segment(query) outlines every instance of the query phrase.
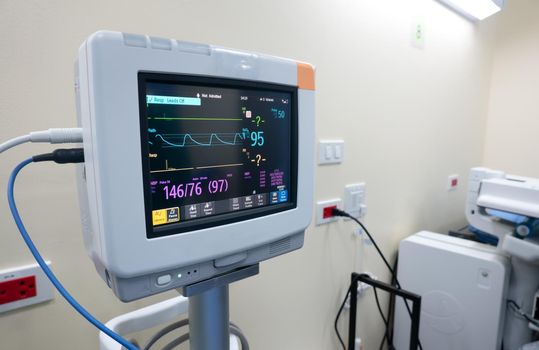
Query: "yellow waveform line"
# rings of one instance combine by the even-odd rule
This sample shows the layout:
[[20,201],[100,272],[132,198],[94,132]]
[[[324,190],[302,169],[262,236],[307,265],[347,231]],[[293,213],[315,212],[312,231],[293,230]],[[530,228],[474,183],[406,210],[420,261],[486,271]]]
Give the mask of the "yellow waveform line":
[[194,117],[148,117],[148,119],[157,120],[185,120],[198,121],[202,120],[203,121],[241,121],[244,119],[240,118],[214,118],[198,117],[200,118]]

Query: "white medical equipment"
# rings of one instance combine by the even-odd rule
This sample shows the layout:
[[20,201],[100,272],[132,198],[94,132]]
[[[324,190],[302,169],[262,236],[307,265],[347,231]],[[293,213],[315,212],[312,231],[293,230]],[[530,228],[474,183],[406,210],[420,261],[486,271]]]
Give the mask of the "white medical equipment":
[[[423,349],[450,350],[465,350],[500,349],[503,335],[504,318],[506,306],[505,300],[510,272],[510,263],[508,258],[498,252],[495,247],[427,231],[421,231],[400,242],[399,255],[398,278],[404,287],[422,296],[420,338]],[[394,344],[397,350],[408,349],[410,318],[401,299],[396,298]]]
[[512,235],[515,230],[515,226],[487,213],[487,209],[492,209],[519,215],[530,218],[539,218],[539,179],[511,175],[485,168],[473,168],[470,173],[466,210],[466,215],[470,225],[482,231],[496,236],[499,240],[498,247],[504,252],[509,255],[534,264],[539,264],[539,240],[535,236],[528,239],[520,239]]
[[[312,211],[314,156],[314,67],[309,64],[282,58],[207,45],[126,33],[101,31],[93,34],[82,44],[75,67],[75,86],[79,128],[44,130],[17,137],[0,145],[0,153],[26,142],[83,143],[83,148],[61,149],[27,158],[14,168],[8,182],[8,202],[14,221],[30,251],[53,285],[71,306],[99,330],[101,349],[115,349],[121,346],[133,350],[139,349],[123,337],[124,333],[144,329],[172,319],[188,311],[189,318],[168,326],[153,337],[150,343],[172,330],[189,324],[189,331],[164,347],[170,349],[188,340],[192,350],[231,350],[238,346],[231,334],[236,335],[245,350],[249,348],[246,338],[238,327],[229,322],[228,284],[258,274],[260,262],[301,248]],[[129,301],[177,288],[184,296],[112,320],[108,327],[95,318],[66,290],[42,257],[25,227],[15,201],[15,181],[21,170],[33,162],[79,163],[78,185],[85,247],[98,272],[119,299]]]
[[[311,220],[314,158],[314,68],[308,64],[287,59],[211,46],[140,35],[103,31],[92,34],[81,46],[76,66],[75,84],[80,128],[47,130],[18,137],[0,145],[0,152],[26,142],[70,143],[83,141],[83,148],[60,150],[27,158],[15,167],[8,182],[8,202],[15,222],[23,239],[45,273],[63,297],[87,320],[102,331],[100,338],[101,349],[137,348],[119,334],[144,329],[172,319],[188,311],[190,318],[168,326],[157,334],[152,341],[177,328],[189,325],[189,332],[164,347],[170,349],[189,339],[192,350],[228,350],[239,345],[230,334],[236,334],[244,349],[248,349],[247,340],[239,328],[228,321],[228,284],[258,274],[260,262],[302,247],[305,229]],[[172,289],[179,289],[183,296],[117,318],[105,326],[75,300],[56,278],[31,240],[16,206],[14,192],[16,176],[26,165],[46,161],[61,163],[82,163],[78,170],[78,181],[85,246],[99,273],[120,300],[129,301]]]
[[[539,330],[536,323],[529,320],[539,315],[536,302],[539,286],[539,241],[530,228],[505,218],[510,215],[517,216],[528,222],[539,218],[539,180],[525,177],[510,175],[486,168],[473,168],[470,173],[466,209],[466,216],[470,225],[481,231],[497,237],[498,241],[496,250],[489,253],[487,261],[499,254],[510,259],[510,278],[504,286],[500,285],[500,280],[496,280],[495,287],[491,284],[485,287],[491,292],[496,288],[506,288],[507,292],[503,299],[504,313],[494,321],[504,324],[504,332],[499,332],[498,337],[503,338],[504,349],[518,349],[525,344],[532,341],[533,332]],[[464,264],[465,258],[460,247],[463,243],[458,239],[443,238],[446,242],[443,247],[437,247],[444,252],[428,258],[417,254],[407,260],[420,261],[425,265],[431,265],[439,268],[440,274],[436,278],[426,279],[423,273],[404,270],[408,277],[402,276],[399,266],[399,277],[404,287],[420,294],[429,290],[435,290],[448,294],[455,293],[455,285],[444,287],[438,283],[442,280],[458,281],[458,290],[467,291],[481,285],[482,273],[478,272],[475,279],[462,280],[462,276],[449,273],[444,275],[444,271],[454,271],[455,266],[461,266],[460,271],[466,275],[479,271],[484,264]],[[453,332],[449,342],[445,342],[449,349],[464,349],[472,338],[464,333]],[[472,300],[479,305],[487,301],[474,293],[466,293],[454,298],[460,306]],[[467,319],[463,317],[462,324],[473,329],[480,329],[484,325],[472,322],[473,316]],[[410,237],[401,243],[401,248],[405,249],[411,242],[422,243],[425,250],[427,245],[419,238]],[[474,248],[483,251],[473,255],[476,262],[486,249],[493,250],[487,246],[474,243]],[[422,340],[429,337],[431,325],[422,326],[420,336]],[[489,305],[493,310],[498,306],[498,300],[492,300]],[[439,298],[438,306],[450,307],[448,303]],[[485,322],[490,323],[495,315],[485,315]],[[412,263],[400,259],[399,264],[405,266]],[[441,260],[441,256],[448,256],[448,260]],[[419,290],[413,290],[416,285],[421,286]],[[519,307],[519,312],[514,311],[515,305]],[[401,326],[396,322],[396,328]],[[428,322],[428,318],[421,321]]]
[[202,44],[116,32],[101,31],[92,35],[81,46],[76,67],[76,85],[80,125],[83,129],[85,162],[80,172],[80,194],[86,247],[99,273],[121,300],[128,301],[191,284],[298,249],[303,245],[304,231],[311,219],[313,178],[314,130],[314,70],[310,65],[292,60]]
[[[534,313],[533,307],[535,300],[535,294],[539,287],[539,244],[538,237],[530,236],[523,239],[514,236],[515,226],[503,220],[488,214],[488,210],[492,209],[523,216],[532,219],[539,219],[539,179],[511,175],[485,168],[473,168],[470,173],[466,212],[470,225],[499,238],[498,249],[511,258],[512,269],[507,298],[509,300],[514,300],[526,313]],[[508,349],[516,349],[532,340],[533,331],[538,331],[536,327],[509,309],[506,314],[504,337],[504,346]]]

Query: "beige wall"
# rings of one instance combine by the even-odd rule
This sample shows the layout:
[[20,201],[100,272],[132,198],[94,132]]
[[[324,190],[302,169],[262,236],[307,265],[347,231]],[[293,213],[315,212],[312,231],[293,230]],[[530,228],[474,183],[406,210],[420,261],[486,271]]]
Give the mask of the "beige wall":
[[[317,65],[317,137],[345,139],[345,161],[342,165],[316,168],[316,200],[341,196],[345,184],[360,181],[367,182],[369,212],[366,222],[386,254],[392,257],[401,238],[421,229],[443,231],[463,224],[464,189],[449,193],[445,190],[447,175],[458,172],[465,178],[469,168],[482,162],[484,132],[491,64],[492,31],[496,20],[484,21],[477,27],[431,0],[323,1],[194,0],[130,1],[28,1],[4,0],[0,2],[0,140],[43,128],[74,125],[73,62],[80,44],[93,30],[108,29],[211,43],[291,57],[311,62]],[[232,286],[232,318],[245,329],[254,350],[334,349],[338,346],[332,329],[334,317],[352,271],[371,271],[386,281],[389,276],[372,248],[352,235],[352,223],[309,228],[303,250],[262,264],[260,275]],[[171,293],[130,304],[120,304],[97,276],[82,247],[73,166],[34,165],[22,173],[16,195],[27,226],[44,256],[53,261],[54,270],[72,293],[100,319],[105,320],[124,312],[175,294]],[[16,350],[44,348],[91,350],[97,347],[97,332],[59,298],[49,304],[0,315],[1,348]],[[0,247],[0,269],[32,262],[12,222],[4,199],[0,203],[2,243]],[[360,302],[358,330],[370,350],[377,348],[383,330],[371,294]],[[10,170],[24,156],[52,149],[48,146],[23,146],[1,156],[0,179],[3,189]],[[422,51],[409,46],[412,18],[422,18],[426,25],[426,48]]]
[[495,49],[485,148],[484,165],[516,174],[534,177],[539,177],[539,163],[536,158],[539,150],[539,22],[536,17],[539,12],[539,2],[532,0],[509,1],[501,19],[501,29],[495,45]]

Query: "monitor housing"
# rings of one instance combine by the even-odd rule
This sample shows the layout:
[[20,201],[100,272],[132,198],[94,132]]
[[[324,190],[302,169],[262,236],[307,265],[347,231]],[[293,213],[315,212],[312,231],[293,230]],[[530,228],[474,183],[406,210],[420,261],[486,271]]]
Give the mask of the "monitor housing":
[[99,273],[121,300],[128,301],[191,284],[298,249],[303,245],[304,231],[310,222],[312,213],[314,134],[314,71],[311,65],[287,59],[207,45],[117,32],[102,32],[93,33],[81,46],[76,66],[76,86],[79,123],[83,129],[85,162],[79,169],[79,191],[85,246]]

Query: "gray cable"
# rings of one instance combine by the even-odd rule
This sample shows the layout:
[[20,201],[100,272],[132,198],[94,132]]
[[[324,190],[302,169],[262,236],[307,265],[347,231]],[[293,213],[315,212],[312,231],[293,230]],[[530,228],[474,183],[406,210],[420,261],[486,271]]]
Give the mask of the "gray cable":
[[513,300],[508,300],[507,302],[508,304],[515,313],[522,318],[536,326],[539,326],[539,322],[530,315],[526,314],[518,304]]
[[189,324],[188,319],[185,319],[178,321],[164,328],[155,334],[147,343],[143,349],[144,350],[148,350],[158,341],[167,334],[175,330],[185,326]]
[[176,347],[189,340],[189,333],[187,333],[172,341],[163,347],[162,350],[171,350]]
[[[249,345],[246,337],[243,333],[239,327],[232,323],[230,323],[230,333],[236,336],[240,339],[241,347],[242,350],[249,350]],[[172,341],[164,346],[161,350],[171,350],[185,342],[189,339],[189,332]]]
[[53,128],[45,130],[32,132],[28,134],[16,137],[0,144],[0,153],[2,153],[13,147],[30,142],[39,142],[56,144],[57,143],[79,143],[83,142],[83,135],[82,128]]
[[25,135],[17,137],[0,144],[0,153],[2,153],[7,150],[14,147],[24,143],[30,142],[30,135],[28,134],[29,135]]
[[248,341],[246,337],[239,327],[235,326],[236,325],[231,324],[230,330],[232,334],[236,335],[240,340],[242,350],[249,350],[249,346]]

